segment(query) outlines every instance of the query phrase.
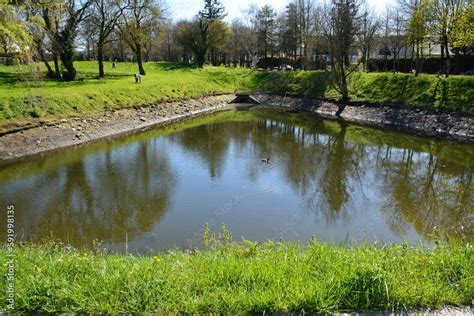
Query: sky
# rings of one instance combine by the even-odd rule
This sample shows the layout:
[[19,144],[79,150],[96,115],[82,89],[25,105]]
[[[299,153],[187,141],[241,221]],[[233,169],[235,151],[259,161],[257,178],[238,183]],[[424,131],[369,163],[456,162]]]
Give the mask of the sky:
[[[282,10],[290,0],[221,0],[221,2],[225,7],[228,14],[227,20],[229,21],[236,17],[240,17],[242,10],[248,8],[250,4],[255,3],[259,6],[269,4],[278,10]],[[166,2],[169,6],[172,12],[172,16],[174,20],[189,19],[195,16],[203,7],[204,0],[167,0]],[[383,11],[388,3],[390,3],[394,0],[366,0],[375,10]]]

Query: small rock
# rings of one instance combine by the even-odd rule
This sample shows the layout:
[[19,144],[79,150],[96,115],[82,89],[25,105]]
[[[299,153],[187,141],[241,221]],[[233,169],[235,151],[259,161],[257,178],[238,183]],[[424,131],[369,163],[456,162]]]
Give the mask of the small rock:
[[98,121],[100,123],[104,122],[103,121],[103,120],[99,118]]
[[144,117],[140,117],[140,120],[144,122],[146,121],[146,118]]
[[85,119],[81,121],[85,124],[87,123],[87,120]]
[[81,125],[80,127],[79,125],[77,128],[78,131],[81,131],[82,129]]
[[9,152],[8,155],[11,156],[14,154],[11,152]]
[[80,138],[83,136],[79,133],[75,135],[76,138]]
[[66,119],[61,119],[60,121],[61,123],[65,123],[69,121]]

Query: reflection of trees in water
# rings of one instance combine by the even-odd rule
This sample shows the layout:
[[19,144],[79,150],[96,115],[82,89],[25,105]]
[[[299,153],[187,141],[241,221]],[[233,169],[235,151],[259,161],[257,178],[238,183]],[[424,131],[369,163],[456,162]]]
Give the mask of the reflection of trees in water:
[[[331,130],[320,121],[316,120],[304,129],[280,122],[269,120],[256,120],[251,122],[234,122],[218,123],[186,130],[174,135],[172,139],[178,142],[189,151],[198,155],[208,165],[210,170],[221,170],[232,143],[236,146],[240,155],[249,155],[255,163],[248,162],[246,176],[253,180],[265,170],[258,159],[264,157],[270,157],[285,179],[304,200],[308,209],[324,216],[328,222],[349,218],[352,207],[356,207],[356,200],[365,199],[364,192],[372,190],[386,201],[379,209],[394,233],[401,237],[406,233],[409,226],[425,237],[432,232],[432,227],[437,226],[450,236],[459,236],[458,228],[464,223],[464,233],[472,238],[473,195],[472,168],[446,161],[429,153],[415,152],[411,149],[399,149],[376,142],[372,144],[346,140],[351,129],[344,123],[331,123]],[[379,207],[372,203],[369,207]],[[210,173],[219,176],[220,172]],[[374,183],[369,183],[372,176]],[[383,133],[374,130],[373,133]]]
[[472,178],[473,169],[435,156],[431,153],[416,153],[408,149],[387,149],[386,158],[377,166],[382,170],[384,179],[382,192],[387,195],[388,201],[379,209],[385,215],[389,224],[395,232],[401,235],[405,232],[401,223],[408,223],[421,235],[427,237],[438,233],[456,238],[464,237],[473,238],[474,230],[472,219],[474,215],[474,190]]
[[[230,151],[246,160],[246,169],[242,176],[254,181],[270,168],[275,168],[301,197],[309,211],[322,215],[329,223],[341,219],[348,220],[366,190],[372,190],[386,202],[379,209],[394,233],[401,237],[412,227],[421,235],[427,236],[435,225],[450,236],[459,237],[460,224],[464,226],[464,232],[471,240],[474,236],[473,226],[473,161],[463,164],[432,154],[396,145],[389,146],[380,141],[367,142],[383,133],[371,129],[363,141],[352,141],[355,137],[353,128],[341,123],[314,120],[303,128],[277,121],[258,119],[253,121],[216,123],[189,129],[161,138],[154,138],[98,152],[49,172],[41,173],[11,185],[10,191],[2,189],[2,197],[15,202],[18,215],[25,214],[19,223],[30,237],[43,238],[53,232],[56,237],[79,245],[97,238],[109,242],[122,242],[127,234],[130,240],[150,230],[166,210],[178,175],[171,170],[166,144],[168,140],[177,143],[208,166],[210,177],[220,178]],[[271,165],[262,165],[259,158],[271,157]],[[68,238],[84,238],[83,242]]]
[[50,237],[50,232],[54,232],[54,238],[81,245],[89,243],[95,239],[111,242],[124,241],[127,234],[130,240],[151,229],[166,210],[173,186],[175,181],[171,173],[167,156],[163,148],[157,148],[156,139],[131,145],[126,148],[111,148],[62,167],[48,173],[35,176],[32,183],[26,185],[33,190],[37,200],[33,199],[26,190],[22,190],[15,199],[21,204],[18,209],[27,210],[32,217],[40,215],[36,223],[27,233],[26,238],[36,239]]
[[209,171],[211,178],[216,178],[221,175],[224,162],[224,157],[228,149],[229,145],[227,137],[227,127],[221,124],[208,124],[173,134],[168,137],[172,140],[178,141],[182,147],[198,156],[203,163],[208,164]]

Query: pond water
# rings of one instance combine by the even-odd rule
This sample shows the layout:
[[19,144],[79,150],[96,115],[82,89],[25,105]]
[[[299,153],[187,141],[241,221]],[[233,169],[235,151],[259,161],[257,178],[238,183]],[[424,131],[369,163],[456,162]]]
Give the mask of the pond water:
[[[283,113],[276,110],[255,109],[248,111],[226,112],[134,136],[103,142],[77,149],[60,152],[26,162],[0,167],[0,200],[3,207],[14,204],[17,239],[39,242],[53,238],[80,247],[90,247],[96,239],[113,251],[125,251],[143,253],[147,251],[200,246],[203,226],[208,223],[212,231],[218,231],[222,223],[232,232],[235,240],[247,239],[254,241],[279,240],[307,242],[314,235],[317,239],[340,243],[365,242],[400,242],[432,244],[435,238],[474,240],[474,146],[421,138],[327,120],[305,113]],[[2,241],[6,232],[2,229]]]

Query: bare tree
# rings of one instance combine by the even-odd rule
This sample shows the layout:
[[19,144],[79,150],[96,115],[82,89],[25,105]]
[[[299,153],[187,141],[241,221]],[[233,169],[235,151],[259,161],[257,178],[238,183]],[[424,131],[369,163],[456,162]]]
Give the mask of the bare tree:
[[99,77],[103,78],[105,75],[103,62],[104,58],[104,46],[110,39],[110,35],[116,28],[117,24],[122,16],[124,11],[129,7],[129,3],[121,0],[93,0],[92,11],[90,18],[91,23],[94,27],[97,34],[97,58],[99,69]]
[[350,57],[354,42],[360,26],[360,19],[359,14],[360,2],[357,0],[333,0],[331,5],[327,10],[327,22],[325,25],[325,32],[329,45],[334,88],[341,94],[341,105],[335,115],[339,116],[345,108],[345,104],[349,101],[348,78],[358,67],[351,67]]
[[368,71],[368,61],[374,45],[375,35],[380,26],[380,22],[374,15],[369,12],[369,8],[366,6],[361,16],[360,31],[358,34],[358,40],[360,44],[362,55],[362,62],[364,71]]

